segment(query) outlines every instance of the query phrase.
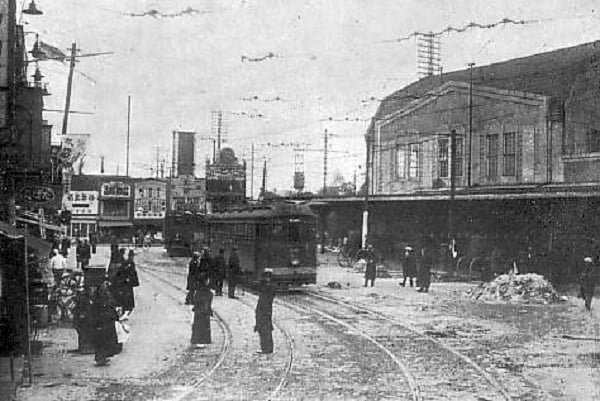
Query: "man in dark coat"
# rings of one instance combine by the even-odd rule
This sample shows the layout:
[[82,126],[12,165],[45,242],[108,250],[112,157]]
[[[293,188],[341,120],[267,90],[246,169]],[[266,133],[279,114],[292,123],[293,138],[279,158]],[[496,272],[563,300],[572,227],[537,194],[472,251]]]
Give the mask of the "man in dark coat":
[[77,238],[76,239],[76,265],[77,269],[81,268],[81,261],[82,245],[83,245],[82,241],[79,237]]
[[223,284],[224,279],[226,274],[226,264],[224,255],[225,251],[222,247],[221,249],[220,247],[218,255],[214,259],[213,263],[215,284],[215,290],[217,296],[222,296]]
[[91,253],[94,254],[96,253],[96,249],[98,241],[97,235],[96,233],[92,233],[91,232],[90,237]]
[[584,260],[584,264],[583,271],[580,277],[580,295],[584,300],[585,304],[585,308],[589,311],[591,310],[591,304],[595,289],[596,283],[598,279],[598,273],[595,265],[591,257],[585,257]]
[[421,258],[418,275],[417,284],[420,287],[417,292],[428,292],[430,285],[431,277],[431,270],[433,266],[434,262],[434,253],[433,238],[429,237],[424,238],[423,247],[421,253]]
[[192,253],[192,258],[189,263],[188,268],[187,283],[186,288],[187,292],[186,299],[185,303],[189,305],[193,303],[193,293],[194,287],[197,283],[199,279],[201,273],[200,260],[200,253],[196,251]]
[[83,243],[81,246],[80,258],[81,260],[81,266],[82,270],[86,270],[89,266],[89,262],[91,258],[91,249],[87,239],[84,239]]
[[272,319],[272,309],[275,290],[271,283],[271,275],[272,271],[269,269],[265,269],[260,284],[260,290],[255,313],[256,324],[253,330],[259,334],[261,349],[256,353],[265,354],[269,354],[273,352],[273,345],[272,332],[273,328]]
[[90,309],[91,327],[93,331],[95,356],[95,361],[98,366],[104,366],[108,363],[108,358],[116,353],[117,341],[117,337],[115,327],[115,322],[118,318],[115,308],[114,303],[109,291],[109,281],[106,279],[98,288],[92,299]]
[[71,243],[70,239],[66,236],[62,239],[61,244],[61,253],[63,256],[63,257],[67,258],[68,256],[69,249],[71,245]]
[[371,287],[373,287],[376,276],[376,265],[375,256],[372,245],[368,245],[366,250],[363,254],[366,262],[365,277],[365,282],[364,287],[367,287],[369,281],[371,281]]
[[215,286],[216,278],[216,272],[214,268],[214,263],[213,259],[210,254],[210,250],[208,247],[204,247],[200,260],[200,269],[203,274],[207,277],[209,281],[208,285],[210,289],[211,288],[216,289],[216,284]]
[[416,260],[413,248],[409,246],[405,247],[404,256],[402,261],[403,277],[403,282],[399,284],[404,287],[406,284],[407,278],[409,279],[410,287],[413,287],[413,278],[417,277],[417,273]]
[[241,275],[241,271],[240,267],[239,258],[236,247],[234,247],[231,252],[229,257],[228,264],[227,276],[228,284],[228,298],[236,298],[235,293],[235,289],[239,280]]

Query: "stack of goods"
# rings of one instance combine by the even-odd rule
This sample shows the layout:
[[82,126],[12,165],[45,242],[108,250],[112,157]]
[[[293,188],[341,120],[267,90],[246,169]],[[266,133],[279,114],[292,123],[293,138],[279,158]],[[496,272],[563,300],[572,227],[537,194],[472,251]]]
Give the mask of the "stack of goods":
[[483,283],[466,294],[473,299],[487,301],[497,301],[513,303],[531,303],[546,304],[562,300],[561,299],[551,284],[542,275],[534,274],[505,274],[499,276],[492,281]]

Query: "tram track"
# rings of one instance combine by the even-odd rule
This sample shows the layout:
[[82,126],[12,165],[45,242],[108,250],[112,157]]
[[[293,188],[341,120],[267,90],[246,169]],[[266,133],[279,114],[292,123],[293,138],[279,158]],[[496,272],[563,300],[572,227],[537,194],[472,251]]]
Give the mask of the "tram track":
[[[223,330],[227,332],[227,344],[224,344],[218,360],[202,377],[193,381],[192,386],[168,401],[179,401],[184,400],[190,396],[204,382],[218,370],[224,363],[229,355],[232,345],[232,340],[233,336],[229,325],[223,317],[213,309],[213,313],[217,319]],[[284,337],[288,346],[289,351],[289,355],[286,361],[285,366],[274,388],[264,399],[268,401],[276,400],[279,394],[285,386],[291,373],[294,360],[294,346],[293,341],[288,331],[283,328],[275,321],[274,326]],[[183,294],[184,297],[187,289],[166,279],[161,274],[169,274],[177,277],[181,279],[185,278],[185,274],[181,272],[153,267],[143,266],[142,269],[160,281]],[[241,303],[253,311],[253,306],[247,302],[237,299]]]
[[[404,359],[411,365],[410,359],[417,359],[417,355],[405,352],[407,343],[420,344],[421,352],[428,351],[432,354],[438,354],[437,361],[444,362],[449,370],[458,373],[451,379],[463,383],[473,382],[476,376],[487,383],[487,390],[480,385],[478,389],[465,386],[464,390],[470,391],[477,390],[477,394],[482,400],[497,399],[509,401],[514,399],[508,392],[497,380],[475,361],[461,352],[433,337],[426,334],[407,324],[368,308],[359,305],[316,293],[314,291],[302,289],[296,292],[305,296],[299,306],[305,308],[309,307],[315,309],[314,306],[306,305],[304,301],[309,300],[326,303],[316,308],[318,310],[327,309],[331,310],[331,305],[340,306],[354,311],[354,315],[369,316],[378,322],[386,322],[391,325],[386,332],[390,333],[394,332],[396,336],[388,335],[375,338],[383,345],[396,350],[400,348]],[[413,379],[417,389],[415,393],[419,398],[414,399],[447,399],[448,394],[436,390],[437,386],[423,385],[427,382],[431,382],[431,370],[415,368],[413,362],[413,368],[406,368],[417,378]],[[331,313],[333,317],[342,321],[354,318],[343,313],[338,315]],[[454,366],[447,366],[450,360],[460,361],[462,365],[458,369]],[[445,365],[441,363],[435,368],[440,369]],[[298,302],[287,299],[288,304]],[[443,357],[444,352],[447,356]]]

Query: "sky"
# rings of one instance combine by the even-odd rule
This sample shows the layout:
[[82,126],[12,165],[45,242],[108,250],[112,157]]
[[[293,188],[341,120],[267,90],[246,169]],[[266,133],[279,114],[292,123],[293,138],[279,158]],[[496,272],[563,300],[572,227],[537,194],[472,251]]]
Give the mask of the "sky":
[[[317,191],[323,184],[324,130],[328,131],[328,183],[340,173],[350,182],[356,172],[359,185],[364,179],[365,144],[364,135],[380,99],[418,79],[415,37],[399,41],[415,32],[439,32],[449,26],[460,28],[470,23],[493,24],[505,18],[528,21],[524,24],[501,24],[491,28],[441,34],[443,71],[461,70],[471,62],[481,65],[594,41],[600,39],[600,1],[584,0],[501,1],[497,0],[194,0],[36,0],[37,7],[45,13],[40,16],[22,15],[25,31],[38,33],[41,40],[66,51],[75,43],[82,54],[110,51],[110,55],[80,58],[77,63],[73,83],[71,110],[94,114],[70,114],[68,132],[92,134],[83,173],[100,173],[100,158],[104,156],[106,174],[125,173],[128,95],[132,100],[130,131],[130,176],[150,176],[158,158],[170,159],[172,131],[176,129],[197,131],[196,174],[203,177],[205,160],[212,155],[212,111],[221,110],[227,127],[226,144],[248,163],[250,179],[251,145],[255,145],[254,195],[258,194],[264,159],[268,165],[267,188],[281,192],[292,189],[294,169],[304,169],[307,190]],[[64,110],[69,62],[45,61],[38,63],[51,94],[45,98],[45,108]],[[54,140],[60,140],[62,114],[46,111],[44,116],[53,126]],[[295,164],[294,144],[303,144],[303,164]],[[35,35],[26,35],[31,46]]]

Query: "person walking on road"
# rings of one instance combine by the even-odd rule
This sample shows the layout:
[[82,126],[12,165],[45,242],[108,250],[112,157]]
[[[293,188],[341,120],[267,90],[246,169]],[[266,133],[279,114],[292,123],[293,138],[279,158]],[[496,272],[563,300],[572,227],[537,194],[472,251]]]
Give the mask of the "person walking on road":
[[199,348],[205,348],[207,344],[211,344],[211,331],[210,320],[213,315],[212,308],[213,293],[207,286],[206,276],[203,274],[197,278],[197,282],[193,285],[194,289],[193,294],[193,307],[194,315],[192,329],[191,342],[194,347]]
[[597,269],[591,257],[585,257],[583,271],[580,277],[580,295],[584,300],[585,308],[589,311],[591,311],[591,307],[592,299],[594,294],[596,283],[598,279],[598,274]]
[[225,278],[226,272],[226,264],[224,255],[225,251],[222,247],[221,249],[220,247],[218,255],[214,259],[213,265],[214,267],[215,286],[216,296],[222,296],[223,292],[223,283]]
[[372,245],[368,245],[366,250],[364,254],[364,258],[366,262],[365,275],[365,280],[364,287],[367,287],[369,280],[371,283],[371,287],[373,287],[376,276],[376,264],[374,251]]
[[77,269],[81,269],[82,268],[81,263],[82,262],[81,260],[82,248],[83,244],[82,240],[78,237],[76,240],[76,267]]
[[417,292],[423,292],[427,293],[429,290],[431,279],[431,271],[434,262],[433,245],[434,242],[432,237],[428,236],[424,240],[423,247],[421,253],[421,259],[418,273],[417,284],[419,288]]
[[130,250],[128,254],[128,259],[122,263],[115,274],[114,280],[111,289],[117,306],[121,307],[123,312],[131,312],[135,306],[135,301],[133,288],[139,286],[139,282],[134,259],[135,254],[133,250]]
[[409,281],[410,287],[413,287],[413,279],[417,277],[417,271],[416,260],[413,248],[409,246],[405,246],[404,255],[402,262],[403,276],[403,282],[399,284],[404,287],[405,287],[408,277]]
[[228,265],[227,275],[228,285],[228,298],[236,298],[235,294],[235,290],[241,275],[240,263],[239,262],[239,257],[237,253],[237,248],[233,247],[231,252],[229,256]]
[[71,245],[71,243],[70,239],[66,236],[64,236],[61,242],[61,252],[64,258],[67,258],[68,256],[69,249]]
[[84,272],[89,266],[89,262],[91,258],[91,248],[89,243],[87,239],[84,239],[81,248],[81,252],[80,256],[81,260],[81,268]]
[[118,315],[115,309],[114,302],[110,294],[108,278],[105,278],[104,282],[98,287],[92,299],[90,307],[90,317],[92,320],[91,325],[93,332],[93,340],[95,355],[95,361],[97,366],[104,366],[109,362],[108,358],[114,355],[116,351],[117,338],[115,326],[115,321],[118,320]]
[[271,279],[272,269],[265,269],[262,277],[260,283],[259,295],[255,312],[255,323],[254,331],[258,333],[260,340],[261,349],[256,353],[265,354],[269,354],[273,352],[273,344],[272,333],[273,329],[272,318],[272,309],[275,290],[271,283]]
[[188,268],[187,283],[186,287],[187,293],[186,297],[185,304],[190,305],[193,301],[193,293],[194,287],[197,283],[201,274],[200,259],[200,252],[195,251],[192,255],[192,258],[189,263]]

